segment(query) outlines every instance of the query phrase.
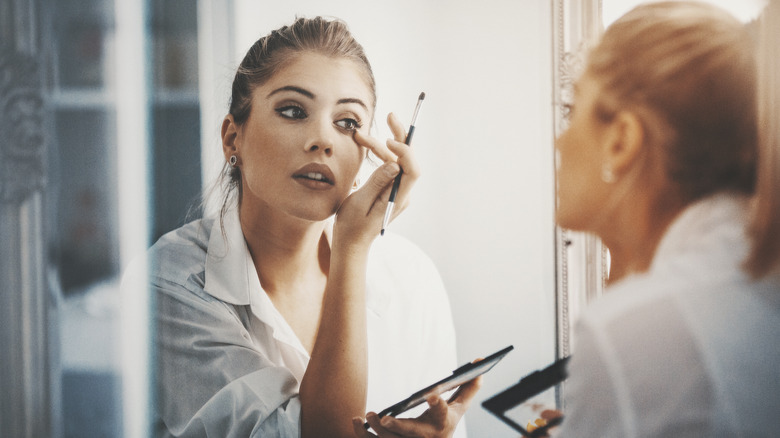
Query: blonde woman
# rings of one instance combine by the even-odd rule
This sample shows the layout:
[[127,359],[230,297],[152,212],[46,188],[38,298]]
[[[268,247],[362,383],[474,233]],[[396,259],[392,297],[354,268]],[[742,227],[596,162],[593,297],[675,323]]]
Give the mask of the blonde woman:
[[[369,136],[376,100],[373,73],[363,50],[341,21],[302,18],[263,37],[252,46],[235,74],[229,112],[221,126],[226,196],[220,216],[195,221],[162,237],[149,252],[150,284],[156,299],[158,435],[190,437],[342,437],[365,432],[361,420],[367,409],[381,409],[449,373],[455,364],[454,335],[447,297],[435,267],[419,249],[395,235],[378,238],[392,181],[403,167],[404,175],[396,198],[397,214],[403,211],[420,170],[411,150],[404,144],[405,128],[392,116],[387,120],[395,137],[383,143]],[[431,398],[429,411],[417,419],[379,423],[375,416],[368,418],[380,436],[451,436],[480,382],[472,382],[453,401]],[[383,163],[360,188],[356,182],[359,168],[370,150]]]
[[[774,436],[780,428],[780,378],[776,367],[780,359],[780,259],[778,226],[780,222],[777,149],[778,139],[777,121],[758,117],[754,42],[742,24],[723,10],[699,2],[662,2],[640,5],[611,25],[591,53],[576,88],[569,129],[555,142],[560,157],[557,220],[562,227],[596,233],[610,250],[614,262],[607,294],[585,312],[576,329],[566,395],[565,417],[560,437]],[[777,105],[777,82],[768,92]]]

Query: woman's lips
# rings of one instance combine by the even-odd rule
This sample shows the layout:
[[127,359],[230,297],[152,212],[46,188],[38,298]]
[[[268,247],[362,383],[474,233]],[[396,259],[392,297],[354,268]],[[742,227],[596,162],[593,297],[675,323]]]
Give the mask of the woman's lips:
[[331,188],[335,185],[335,177],[329,166],[319,163],[309,163],[298,170],[291,176],[302,185],[308,188],[318,190],[323,190]]

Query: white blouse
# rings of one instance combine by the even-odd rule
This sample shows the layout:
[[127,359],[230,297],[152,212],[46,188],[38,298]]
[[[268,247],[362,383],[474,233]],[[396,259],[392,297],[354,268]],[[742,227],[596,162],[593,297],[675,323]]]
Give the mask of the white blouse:
[[[300,437],[300,405],[298,390],[309,360],[308,352],[262,288],[239,223],[238,212],[234,209],[224,217],[224,233],[218,219],[197,220],[163,236],[148,252],[151,289],[156,298],[157,380],[158,436],[271,437]],[[367,275],[368,383],[367,409],[377,412],[451,373],[456,366],[454,329],[447,296],[440,277],[431,260],[416,247],[401,237],[387,233],[375,241],[370,251]]]
[[719,194],[700,201],[689,207],[673,222],[660,243],[648,273],[628,278],[610,288],[606,295],[586,311],[578,324],[566,391],[565,419],[559,436],[566,437],[759,437],[777,436],[780,426],[780,280],[776,274],[758,282],[751,280],[741,269],[748,250],[745,230],[749,209],[746,199],[727,194]]

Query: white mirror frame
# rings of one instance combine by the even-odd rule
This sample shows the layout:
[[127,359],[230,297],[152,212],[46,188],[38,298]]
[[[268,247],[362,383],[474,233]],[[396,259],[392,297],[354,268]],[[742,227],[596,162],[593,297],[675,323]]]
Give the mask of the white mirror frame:
[[[557,358],[570,356],[573,343],[572,330],[578,314],[587,303],[602,294],[608,272],[608,252],[596,236],[556,227],[556,292]],[[553,0],[553,86],[554,134],[556,139],[567,127],[566,103],[571,102],[574,82],[584,64],[584,56],[589,43],[599,37],[602,31],[602,0]],[[559,406],[563,399],[561,386],[559,394]]]

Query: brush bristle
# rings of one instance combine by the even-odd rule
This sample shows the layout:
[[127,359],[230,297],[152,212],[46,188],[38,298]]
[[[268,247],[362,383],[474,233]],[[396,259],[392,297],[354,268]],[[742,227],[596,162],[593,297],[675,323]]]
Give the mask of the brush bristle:
[[421,92],[419,96],[419,99],[417,100],[424,100],[425,96],[425,92]]

